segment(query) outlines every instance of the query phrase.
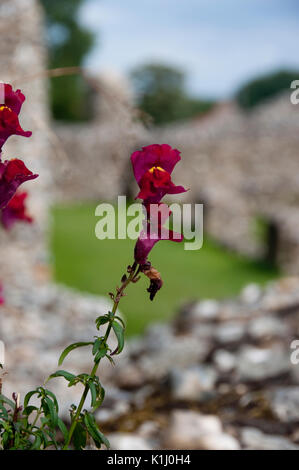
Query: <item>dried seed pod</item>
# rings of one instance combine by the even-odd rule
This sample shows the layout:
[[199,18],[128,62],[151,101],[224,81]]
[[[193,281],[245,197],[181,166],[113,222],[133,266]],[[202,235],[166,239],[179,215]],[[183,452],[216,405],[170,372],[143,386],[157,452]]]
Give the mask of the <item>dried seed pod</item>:
[[160,274],[157,269],[156,269],[152,266],[150,262],[147,262],[145,265],[141,266],[141,270],[150,280],[150,285],[148,289],[147,290],[150,294],[150,300],[153,300],[156,294],[161,288],[163,284],[163,282]]

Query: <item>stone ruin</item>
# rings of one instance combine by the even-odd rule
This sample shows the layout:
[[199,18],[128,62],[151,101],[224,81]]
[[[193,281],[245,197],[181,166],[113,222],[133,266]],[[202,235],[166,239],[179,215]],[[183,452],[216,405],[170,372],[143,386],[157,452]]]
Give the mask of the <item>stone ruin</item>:
[[[261,258],[279,266],[286,273],[297,274],[299,267],[299,160],[298,155],[299,133],[299,119],[298,106],[291,104],[289,95],[285,94],[266,103],[247,113],[243,112],[233,103],[222,104],[201,118],[156,129],[145,129],[131,118],[127,111],[132,104],[118,106],[115,113],[109,99],[106,108],[111,110],[107,121],[104,113],[98,113],[92,123],[84,125],[56,126],[56,131],[68,157],[68,184],[56,182],[63,198],[85,200],[116,199],[117,195],[125,194],[130,196],[136,192],[129,165],[128,156],[131,150],[152,143],[167,143],[181,150],[183,160],[175,169],[175,181],[190,188],[189,192],[179,197],[183,202],[204,203],[204,227],[206,232],[226,247],[255,258]],[[87,161],[89,186],[79,184]],[[103,87],[97,90],[98,99],[103,99]],[[124,103],[123,99],[116,99],[117,103]],[[126,119],[122,118],[124,108]]]
[[[125,194],[129,191],[131,170],[128,157],[135,147],[136,143],[146,138],[146,131],[137,119],[137,112],[134,108],[132,95],[129,85],[124,78],[110,71],[100,73],[99,77],[91,77],[84,75],[90,87],[93,98],[92,121],[82,124],[64,124],[56,123],[54,129],[56,135],[59,142],[59,148],[65,155],[63,172],[55,172],[55,183],[59,200],[72,201],[93,200],[97,201],[106,200],[114,200],[119,195]],[[53,168],[57,167],[61,159],[59,151],[53,158]],[[83,183],[88,180],[88,185]]]
[[[95,90],[95,105],[104,100],[105,107],[98,107],[93,121],[85,125],[56,125],[55,131],[68,158],[66,168],[67,179],[57,176],[56,188],[64,200],[115,200],[118,195],[132,196],[136,191],[128,159],[131,150],[152,143],[167,143],[181,150],[183,161],[175,168],[175,180],[189,188],[190,192],[180,196],[183,202],[204,203],[204,227],[206,232],[223,245],[237,252],[275,264],[287,273],[296,274],[299,268],[299,160],[298,156],[299,130],[299,119],[298,106],[291,104],[289,94],[284,94],[246,113],[242,111],[233,103],[222,104],[203,117],[155,129],[146,129],[135,121],[132,104],[123,80],[116,85],[110,77],[98,78],[98,86]],[[80,184],[84,171],[89,182],[89,186]]]
[[[254,257],[260,257],[277,263],[285,272],[296,274],[299,268],[299,160],[298,156],[299,140],[299,108],[291,103],[289,94],[285,94],[262,105],[248,113],[243,112],[234,104],[221,105],[209,114],[200,119],[155,131],[154,136],[155,141],[169,143],[181,149],[185,164],[178,165],[176,172],[176,180],[182,182],[191,188],[184,198],[204,203],[204,227],[207,232],[227,247]],[[263,237],[259,236],[259,221],[262,225]]]

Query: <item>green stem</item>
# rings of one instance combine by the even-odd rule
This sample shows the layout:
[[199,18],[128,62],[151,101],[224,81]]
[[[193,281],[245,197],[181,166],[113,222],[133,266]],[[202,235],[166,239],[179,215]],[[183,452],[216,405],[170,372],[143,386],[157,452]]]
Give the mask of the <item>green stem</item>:
[[[112,328],[112,325],[116,311],[123,293],[125,289],[134,279],[137,266],[134,262],[129,276],[122,284],[120,290],[119,288],[115,297],[113,306],[112,310],[112,314],[108,325],[106,331],[103,341],[106,343]],[[89,387],[87,384],[85,387],[74,417],[72,419],[71,426],[68,434],[68,438],[62,450],[67,450],[70,444],[76,427],[80,417],[80,415],[89,391]],[[90,375],[93,379],[95,377],[101,360],[100,358],[94,365]]]

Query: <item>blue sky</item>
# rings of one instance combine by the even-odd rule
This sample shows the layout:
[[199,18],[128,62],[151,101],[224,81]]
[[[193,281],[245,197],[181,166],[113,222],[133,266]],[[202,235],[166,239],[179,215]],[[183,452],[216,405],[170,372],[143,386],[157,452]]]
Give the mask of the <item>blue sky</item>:
[[156,61],[179,66],[187,72],[187,87],[193,95],[228,99],[242,83],[252,77],[282,67],[290,67],[299,69],[299,0],[87,0],[80,13],[81,22],[100,34],[98,44],[88,58],[86,65],[95,71],[105,69],[126,73],[136,65],[151,61]]

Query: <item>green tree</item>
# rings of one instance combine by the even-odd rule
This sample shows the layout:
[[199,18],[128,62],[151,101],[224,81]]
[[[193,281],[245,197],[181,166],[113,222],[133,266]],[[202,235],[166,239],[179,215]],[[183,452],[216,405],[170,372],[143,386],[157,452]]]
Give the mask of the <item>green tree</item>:
[[145,64],[133,70],[131,74],[134,88],[136,92],[138,104],[141,110],[152,117],[154,124],[159,125],[174,121],[188,118],[206,111],[211,107],[212,103],[189,97],[185,89],[185,76],[184,72],[174,67],[162,64]]
[[299,78],[299,71],[291,70],[282,70],[260,77],[250,81],[240,88],[236,95],[236,99],[241,108],[250,109],[266,100],[271,98],[286,90],[290,90],[290,85],[292,81]]
[[[45,10],[47,30],[47,39],[49,51],[49,68],[57,68],[64,67],[81,66],[86,55],[91,49],[94,43],[94,34],[78,23],[78,12],[84,0],[40,0]],[[89,93],[88,88],[82,77],[78,75],[72,75],[51,79],[50,89],[53,118],[61,120],[74,121],[87,119],[89,114],[88,110],[89,106]]]

